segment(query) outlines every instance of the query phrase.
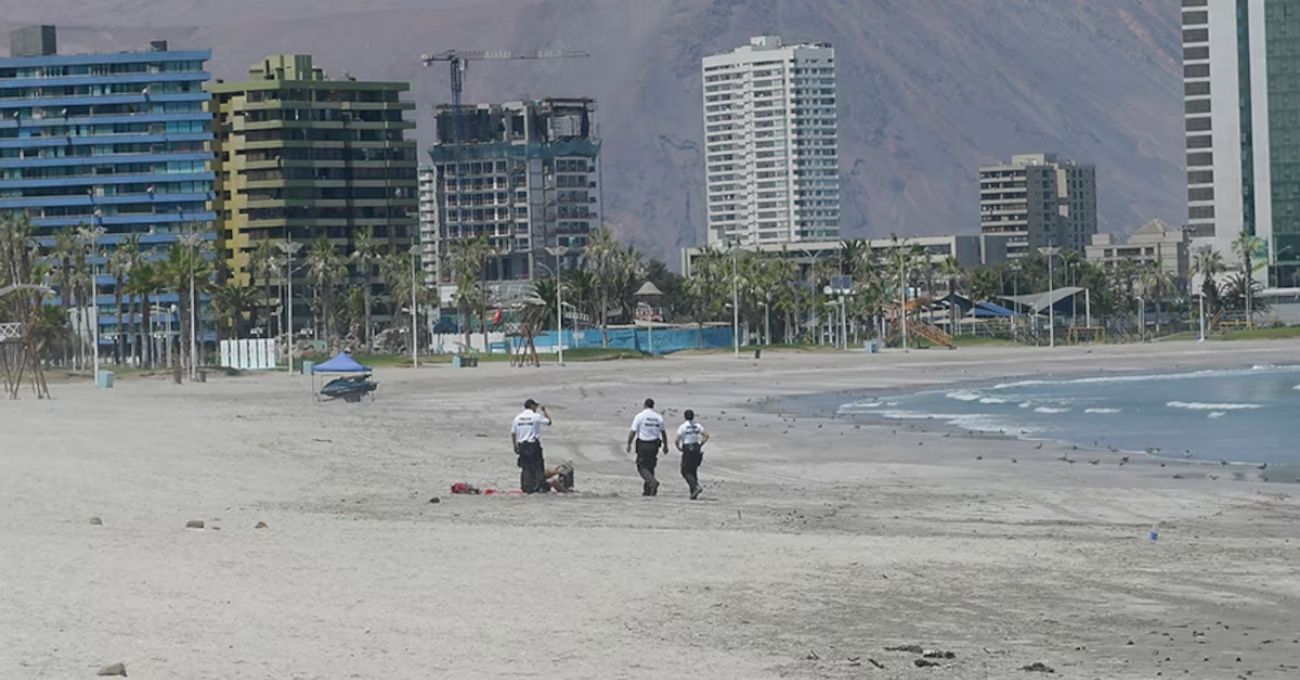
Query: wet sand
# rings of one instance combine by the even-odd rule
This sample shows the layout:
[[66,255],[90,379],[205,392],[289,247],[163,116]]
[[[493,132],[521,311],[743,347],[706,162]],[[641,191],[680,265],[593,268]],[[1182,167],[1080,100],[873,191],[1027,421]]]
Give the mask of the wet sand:
[[[354,405],[313,401],[308,379],[264,374],[175,387],[162,378],[121,381],[111,393],[76,384],[54,386],[55,402],[0,402],[0,641],[0,678],[77,678],[121,660],[132,677],[350,678],[503,677],[626,678],[995,678],[1036,676],[1018,669],[1040,661],[1062,678],[1291,678],[1300,676],[1300,507],[1295,486],[1240,479],[1180,461],[1119,465],[1119,455],[1077,455],[1054,445],[785,413],[783,400],[805,394],[943,385],[975,380],[1075,375],[1098,370],[1179,370],[1295,361],[1296,343],[1233,343],[1057,349],[991,348],[880,354],[766,353],[760,361],[716,355],[522,369],[500,366],[380,371],[377,399]],[[673,456],[660,462],[661,496],[646,499],[623,443],[629,420],[645,396],[655,397],[673,425],[692,407],[717,438],[705,449],[704,499],[689,502]],[[525,396],[549,404],[557,425],[544,435],[547,461],[574,460],[581,493],[565,497],[449,496],[453,480],[506,489],[519,483],[506,428]],[[917,654],[884,648],[911,644],[955,654],[921,670]]]

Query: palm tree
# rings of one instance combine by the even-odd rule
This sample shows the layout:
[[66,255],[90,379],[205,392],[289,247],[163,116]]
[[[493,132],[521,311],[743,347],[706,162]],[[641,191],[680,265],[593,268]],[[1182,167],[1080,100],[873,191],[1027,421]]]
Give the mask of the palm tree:
[[310,278],[313,282],[313,304],[319,336],[331,351],[334,347],[334,292],[344,272],[343,260],[338,254],[332,242],[325,236],[321,236],[312,245],[306,257],[306,264]]
[[950,325],[952,334],[956,336],[959,306],[956,302],[955,297],[958,293],[959,286],[966,273],[964,268],[956,257],[950,255],[939,264],[939,273],[947,282],[948,293],[950,297]]
[[1161,330],[1162,301],[1174,287],[1173,275],[1164,269],[1163,262],[1154,262],[1145,266],[1139,275],[1145,296],[1154,301],[1156,306],[1156,319],[1155,330],[1158,336]]
[[114,346],[115,362],[121,365],[126,344],[127,328],[123,318],[123,302],[124,290],[129,272],[140,262],[140,237],[132,233],[117,246],[108,260],[108,268],[114,279],[114,289],[116,320],[116,336]]
[[1215,277],[1226,270],[1221,253],[1208,246],[1204,246],[1194,255],[1191,269],[1192,275],[1202,277],[1201,290],[1207,311],[1212,316],[1218,305],[1218,287]]
[[246,325],[244,319],[247,313],[250,323],[254,318],[253,312],[261,303],[263,292],[254,286],[244,286],[232,281],[227,281],[213,289],[212,305],[218,321],[218,328],[229,330],[231,338],[240,338],[245,336]]
[[382,255],[380,247],[373,239],[373,230],[369,227],[363,227],[356,232],[353,238],[353,251],[350,256],[351,260],[355,262],[361,274],[363,295],[363,326],[362,341],[368,352],[371,348],[371,324],[372,272]]
[[486,234],[478,237],[468,237],[457,239],[450,244],[449,263],[457,289],[455,303],[461,316],[462,328],[466,350],[470,348],[471,316],[475,310],[479,311],[484,337],[484,350],[488,350],[486,321],[483,317],[486,307],[486,292],[482,283],[482,276],[487,258],[491,256],[491,246]]
[[[198,357],[191,356],[192,334],[197,331],[188,321],[191,317],[191,304],[197,304],[202,294],[211,287],[213,264],[203,257],[202,248],[193,248],[176,243],[168,251],[166,259],[160,262],[159,275],[164,290],[177,291],[179,330],[177,335],[180,346],[173,364],[178,369],[182,364],[193,366]],[[194,299],[190,294],[191,283],[194,288]],[[192,312],[197,315],[199,309]]]
[[618,282],[621,278],[623,265],[622,250],[609,229],[599,229],[592,233],[586,252],[586,261],[593,275],[597,288],[596,292],[599,298],[599,312],[596,319],[602,332],[602,345],[608,346],[607,316],[609,309],[609,299],[614,292]]
[[162,291],[161,263],[144,260],[131,269],[126,282],[126,290],[137,302],[140,307],[140,322],[137,328],[137,359],[142,366],[145,361],[153,362],[155,358],[152,337],[151,314],[151,297]]
[[[1233,251],[1241,258],[1242,272],[1243,276],[1252,279],[1257,266],[1252,261],[1254,256],[1262,251],[1266,245],[1263,239],[1243,230],[1238,235],[1232,243]],[[1249,329],[1252,325],[1252,302],[1254,285],[1244,285],[1246,322]]]
[[[82,251],[82,247],[78,240],[76,231],[65,229],[56,232],[50,255],[58,264],[57,288],[62,312],[65,317],[70,317],[72,309],[76,300],[76,283],[78,276],[75,266],[78,257],[78,253]],[[64,362],[69,360],[67,345],[65,343]]]

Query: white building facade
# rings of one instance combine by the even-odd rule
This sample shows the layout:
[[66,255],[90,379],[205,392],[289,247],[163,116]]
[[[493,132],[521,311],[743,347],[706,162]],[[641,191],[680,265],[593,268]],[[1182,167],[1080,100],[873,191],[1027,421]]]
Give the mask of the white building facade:
[[431,165],[421,165],[418,170],[418,210],[419,240],[421,252],[421,267],[426,286],[432,286],[437,282],[440,260],[438,253],[438,210],[436,192],[437,169]]
[[1240,260],[1230,244],[1244,231],[1263,239],[1266,252],[1255,253],[1254,261],[1267,261],[1268,267],[1254,273],[1263,284],[1275,287],[1294,287],[1300,279],[1300,49],[1300,4],[1294,0],[1182,0],[1188,225],[1194,250],[1208,245],[1221,252],[1230,267]]
[[840,199],[834,49],[825,43],[784,44],[777,36],[758,36],[741,48],[702,59],[707,193],[708,243],[764,244],[835,240],[839,234]]

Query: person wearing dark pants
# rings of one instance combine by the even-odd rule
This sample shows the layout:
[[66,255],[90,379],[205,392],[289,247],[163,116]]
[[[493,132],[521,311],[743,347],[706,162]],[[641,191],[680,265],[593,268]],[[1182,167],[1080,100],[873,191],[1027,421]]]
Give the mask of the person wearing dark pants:
[[631,454],[634,442],[636,446],[636,460],[637,470],[643,480],[643,496],[656,496],[659,485],[655,473],[659,451],[668,452],[668,438],[664,425],[664,418],[654,410],[654,399],[645,399],[644,408],[633,420],[627,439],[626,451]]
[[688,485],[689,491],[689,497],[693,500],[698,499],[702,491],[698,478],[698,469],[702,462],[702,446],[709,441],[710,435],[695,419],[694,410],[688,409],[684,412],[685,422],[678,428],[675,444],[682,457],[681,462],[681,473]]
[[546,471],[540,437],[541,427],[551,425],[552,421],[545,407],[540,407],[532,398],[524,402],[524,410],[516,416],[512,424],[511,433],[512,444],[517,457],[517,464],[520,469],[520,485],[523,492],[527,494],[547,491],[548,487],[546,480]]

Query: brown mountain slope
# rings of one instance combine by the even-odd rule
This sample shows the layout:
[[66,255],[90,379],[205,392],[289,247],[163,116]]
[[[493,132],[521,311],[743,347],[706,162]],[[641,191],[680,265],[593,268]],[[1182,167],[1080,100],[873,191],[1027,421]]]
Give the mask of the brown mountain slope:
[[1179,222],[1183,212],[1178,7],[1167,0],[552,0],[225,0],[221,3],[192,0],[47,0],[10,7],[0,19],[0,29],[33,22],[58,22],[63,52],[134,47],[159,36],[182,46],[211,46],[215,76],[234,79],[265,52],[310,51],[330,73],[411,81],[420,106],[421,140],[430,138],[429,105],[448,99],[445,69],[421,67],[417,55],[449,48],[532,49],[552,47],[587,50],[593,58],[569,62],[471,64],[467,100],[587,94],[598,98],[606,162],[604,174],[607,217],[627,239],[675,262],[675,248],[704,238],[699,61],[702,55],[741,44],[750,35],[769,31],[794,39],[828,40],[837,47],[845,235],[919,234],[977,230],[977,166],[1020,152],[1051,150],[1097,164],[1102,228],[1128,231],[1150,216]]

